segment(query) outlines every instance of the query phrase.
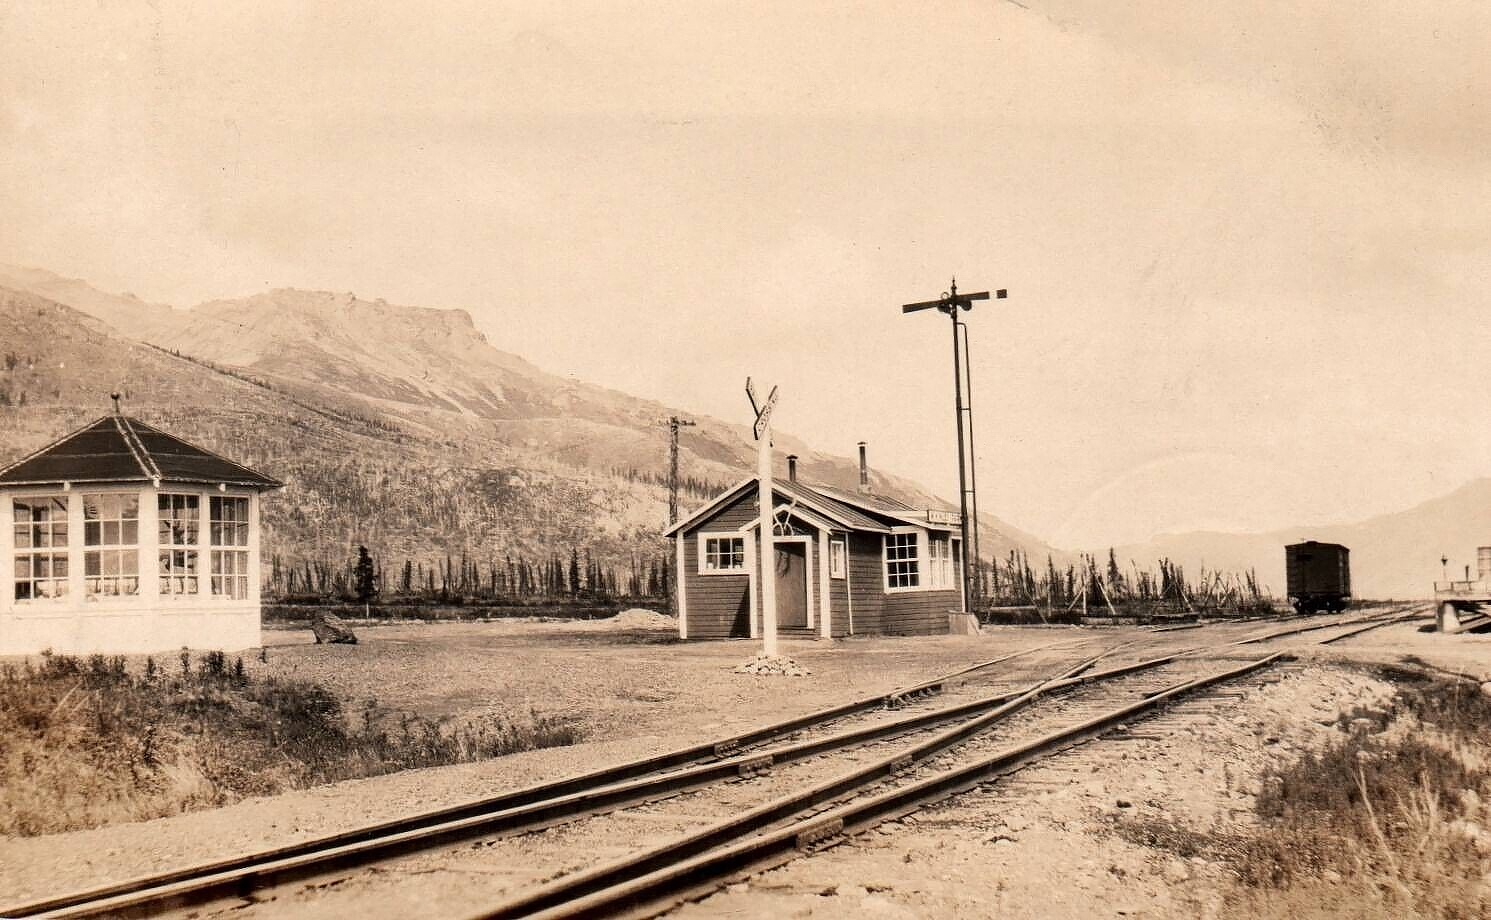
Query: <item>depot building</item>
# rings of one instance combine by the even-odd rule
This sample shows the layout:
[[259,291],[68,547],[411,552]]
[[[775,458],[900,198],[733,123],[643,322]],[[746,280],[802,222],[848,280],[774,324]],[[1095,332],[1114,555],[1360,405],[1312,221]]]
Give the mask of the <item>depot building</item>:
[[664,532],[676,543],[678,634],[686,640],[758,636],[762,629],[761,578],[774,577],[779,635],[830,638],[856,634],[929,635],[949,633],[951,615],[965,612],[959,514],[947,508],[917,509],[895,499],[870,492],[861,445],[860,489],[855,491],[798,482],[795,459],[790,457],[788,478],[771,482],[773,559],[764,572],[759,559],[759,480],[753,477],[739,482]]
[[0,654],[154,652],[183,648],[239,650],[261,645],[259,518],[261,492],[282,486],[277,480],[116,411],[0,471]]

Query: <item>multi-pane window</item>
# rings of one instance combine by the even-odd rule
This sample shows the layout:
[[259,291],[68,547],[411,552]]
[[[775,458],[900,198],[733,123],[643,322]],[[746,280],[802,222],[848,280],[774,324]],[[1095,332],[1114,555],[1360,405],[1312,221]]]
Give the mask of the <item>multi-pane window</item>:
[[139,497],[137,493],[83,494],[84,530],[84,559],[86,594],[90,596],[109,596],[136,595],[139,590]]
[[193,595],[198,593],[200,531],[200,508],[198,495],[161,493],[158,497],[158,523],[160,593],[164,595]]
[[745,550],[744,537],[705,537],[704,542],[704,551],[701,557],[702,570],[706,572],[719,572],[745,570]]
[[245,497],[215,497],[210,498],[211,592],[214,596],[243,600],[248,598],[249,532],[249,500]]
[[889,533],[884,537],[886,581],[887,588],[914,588],[920,586],[920,577],[918,551],[918,534],[914,532]]
[[15,498],[13,502],[14,542],[14,569],[15,599],[26,600],[63,597],[68,593],[68,505],[66,496],[50,495]]
[[929,537],[928,551],[929,578],[931,587],[938,589],[947,589],[955,586],[952,562],[952,545],[950,537],[933,535]]

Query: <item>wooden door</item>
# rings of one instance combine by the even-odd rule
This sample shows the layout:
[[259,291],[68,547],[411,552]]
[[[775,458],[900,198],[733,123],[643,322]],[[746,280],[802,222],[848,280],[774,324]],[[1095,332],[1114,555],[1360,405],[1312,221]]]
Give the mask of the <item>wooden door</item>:
[[807,577],[806,544],[799,542],[774,543],[776,590],[777,620],[780,627],[807,627],[808,588]]

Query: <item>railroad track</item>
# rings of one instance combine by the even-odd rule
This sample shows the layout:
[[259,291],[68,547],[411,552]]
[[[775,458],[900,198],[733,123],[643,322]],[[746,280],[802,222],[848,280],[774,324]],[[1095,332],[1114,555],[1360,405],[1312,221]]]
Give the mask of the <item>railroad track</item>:
[[[1081,645],[1070,641],[1053,643],[984,662],[917,684],[711,742],[537,786],[242,857],[217,861],[1,910],[3,917],[145,916],[230,898],[243,899],[258,889],[311,879],[474,838],[501,838],[614,813],[644,817],[658,800],[687,801],[726,790],[739,801],[714,802],[712,814],[737,814],[729,823],[670,830],[674,840],[565,877],[563,897],[554,894],[552,881],[479,916],[523,916],[536,911],[611,911],[617,908],[586,906],[618,883],[630,892],[641,877],[697,862],[690,881],[729,863],[698,862],[709,850],[811,820],[825,808],[850,808],[841,800],[864,796],[864,789],[945,763],[948,751],[978,752],[992,743],[983,732],[1040,701],[1046,706],[1036,721],[1071,714],[1066,698],[1080,688],[1106,688],[1091,699],[1103,701],[1110,685],[1130,694],[1139,675],[1151,683],[1115,719],[1150,710],[1219,677],[1196,674],[1189,658],[1207,648],[1176,648],[1143,660],[1099,667],[1105,657],[1116,657],[1123,645],[1048,674],[1026,687],[979,694],[965,685],[987,678],[995,667],[1031,653]],[[1293,627],[1229,642],[1223,648],[1274,640],[1317,629],[1336,628],[1332,641],[1397,620],[1382,616]],[[1089,703],[1063,745],[1097,729],[1111,713],[1100,713]],[[820,777],[829,755],[848,759],[854,768],[830,781],[806,782],[802,776]],[[792,795],[759,801],[769,782],[799,786]],[[1278,655],[1257,657],[1226,672],[1248,672],[1278,659]],[[606,885],[575,888],[602,868],[608,872]],[[1009,765],[1026,762],[1039,747],[997,762]],[[803,842],[834,827],[832,818],[812,834],[799,827]],[[959,697],[943,706],[929,706],[932,696]],[[856,810],[845,829],[869,819]],[[629,835],[619,847],[635,851],[636,836]],[[1193,669],[1182,679],[1170,680],[1181,667]],[[888,757],[877,754],[888,746],[896,748]]]
[[[1064,677],[1043,682],[983,717],[934,734],[905,749],[766,802],[740,814],[617,859],[533,886],[470,916],[471,920],[611,916],[634,911],[650,916],[718,887],[722,878],[770,868],[831,841],[901,817],[1162,708],[1182,696],[1266,668],[1284,656],[1281,652],[1257,656],[1221,669],[1211,662],[1170,658],[1062,693]],[[985,731],[1000,721],[998,733]]]
[[0,909],[0,918],[46,917],[149,916],[168,909],[204,903],[225,897],[242,897],[262,886],[279,884],[477,836],[530,831],[683,787],[684,782],[708,782],[710,764],[718,776],[751,772],[749,751],[804,732],[819,731],[868,714],[910,707],[993,668],[1033,654],[1084,644],[1082,639],[1045,644],[971,665],[921,682],[688,747],[500,794],[249,854],[214,861]]

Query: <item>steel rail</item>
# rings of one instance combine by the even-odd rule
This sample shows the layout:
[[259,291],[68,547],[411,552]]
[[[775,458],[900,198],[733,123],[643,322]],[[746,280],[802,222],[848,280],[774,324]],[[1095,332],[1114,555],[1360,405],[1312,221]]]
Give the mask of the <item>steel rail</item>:
[[[468,920],[507,920],[521,916],[533,920],[606,916],[706,884],[713,887],[722,877],[748,869],[755,871],[777,865],[826,840],[860,831],[987,782],[991,777],[1014,771],[1040,758],[1101,735],[1105,730],[1151,711],[1183,695],[1257,671],[1286,656],[1277,652],[1225,671],[1173,685],[1165,691],[971,763],[739,840],[738,818],[695,833],[670,845],[582,873],[593,882],[604,880],[604,884],[573,885],[569,876],[541,889],[471,916]],[[756,830],[766,822],[755,822]]]
[[1353,637],[1372,630],[1399,623],[1425,618],[1427,610],[1415,610],[1404,614],[1376,621],[1349,631],[1340,635],[1321,640],[1318,644],[1327,645]]
[[[1009,702],[1020,693],[1009,692],[789,745],[757,755],[749,754],[497,812],[433,825],[383,837],[253,865],[249,867],[172,880],[38,914],[46,917],[141,916],[167,909],[196,905],[226,897],[245,896],[253,889],[322,875],[337,869],[356,866],[477,836],[524,832],[737,777],[753,775],[783,764],[842,748],[923,729]],[[1170,663],[1174,655],[1081,675],[1096,659],[1087,659],[1045,686],[1049,692],[1118,677]]]
[[763,726],[733,736],[496,795],[252,853],[234,856],[0,909],[0,918],[132,915],[246,892],[272,882],[306,877],[328,869],[431,846],[463,836],[536,828],[607,806],[614,807],[646,797],[628,785],[640,780],[652,794],[682,780],[665,772],[697,764],[697,771],[686,775],[695,785],[762,769],[770,763],[748,755],[730,756],[741,749],[763,744],[812,727],[879,708],[899,705],[911,696],[934,693],[971,674],[1034,652],[1074,643],[1069,639],[1037,646],[958,669],[923,682]]
[[[721,846],[807,809],[854,793],[959,744],[999,720],[1058,688],[1070,686],[1080,672],[1091,666],[1089,661],[1035,684],[994,709],[938,733],[895,754],[851,769],[844,773],[766,803],[704,829],[615,862],[570,874],[521,894],[480,917],[494,919],[519,917],[554,907],[617,884],[637,874],[659,870],[672,863],[684,861],[700,849]],[[1155,668],[1174,660],[1174,655],[1154,662],[1128,666],[1123,673]]]

